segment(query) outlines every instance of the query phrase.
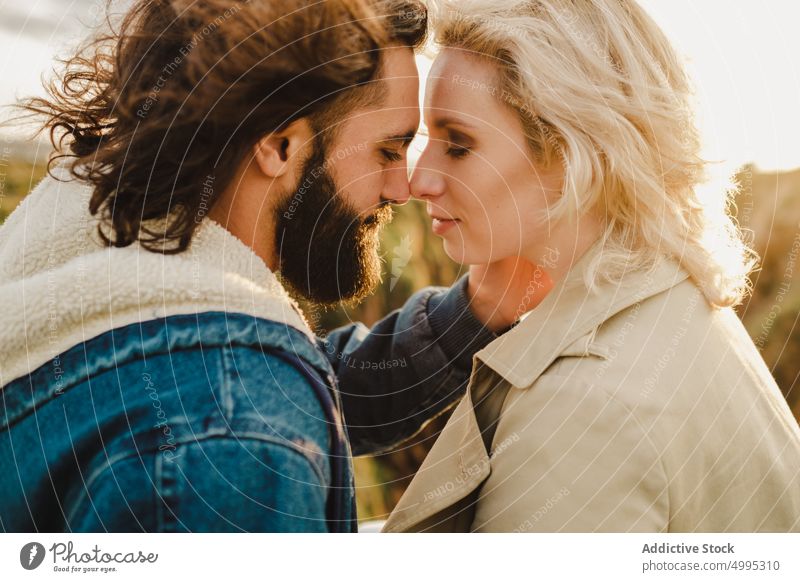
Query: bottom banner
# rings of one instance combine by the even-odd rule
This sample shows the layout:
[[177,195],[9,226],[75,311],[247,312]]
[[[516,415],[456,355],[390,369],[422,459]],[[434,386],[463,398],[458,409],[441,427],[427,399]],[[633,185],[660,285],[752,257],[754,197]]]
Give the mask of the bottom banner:
[[3,580],[169,580],[177,576],[222,577],[227,580],[317,579],[350,581],[467,580],[571,580],[580,578],[619,580],[800,580],[800,534],[383,534],[379,535],[235,534],[1,534],[0,539],[0,572]]

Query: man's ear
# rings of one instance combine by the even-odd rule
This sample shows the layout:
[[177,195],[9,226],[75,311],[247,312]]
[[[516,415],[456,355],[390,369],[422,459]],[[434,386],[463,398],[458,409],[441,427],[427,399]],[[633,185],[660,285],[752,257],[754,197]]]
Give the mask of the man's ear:
[[281,130],[273,132],[263,137],[254,145],[253,150],[254,159],[258,167],[266,177],[274,179],[282,177],[296,168],[303,158],[299,153],[309,151],[313,146],[313,133],[307,119],[301,119],[293,122]]

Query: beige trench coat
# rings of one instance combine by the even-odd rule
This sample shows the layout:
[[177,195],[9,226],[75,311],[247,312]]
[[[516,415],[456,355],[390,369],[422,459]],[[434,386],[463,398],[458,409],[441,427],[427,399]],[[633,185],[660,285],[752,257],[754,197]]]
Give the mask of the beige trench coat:
[[561,283],[521,323],[478,353],[467,392],[384,527],[384,531],[573,532],[599,531],[644,532],[800,531],[800,429],[763,360],[733,310],[712,308],[681,266],[666,258],[651,272],[630,273],[619,285],[602,284],[598,293],[590,294],[583,283],[580,268],[600,250],[596,244]]

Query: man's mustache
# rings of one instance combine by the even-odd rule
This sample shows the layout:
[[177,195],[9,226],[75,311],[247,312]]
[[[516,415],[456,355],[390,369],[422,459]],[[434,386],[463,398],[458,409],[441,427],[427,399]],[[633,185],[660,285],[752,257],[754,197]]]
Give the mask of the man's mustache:
[[379,206],[376,211],[363,220],[362,224],[366,227],[370,228],[374,227],[376,228],[381,227],[389,223],[393,217],[393,211],[389,202],[382,202]]

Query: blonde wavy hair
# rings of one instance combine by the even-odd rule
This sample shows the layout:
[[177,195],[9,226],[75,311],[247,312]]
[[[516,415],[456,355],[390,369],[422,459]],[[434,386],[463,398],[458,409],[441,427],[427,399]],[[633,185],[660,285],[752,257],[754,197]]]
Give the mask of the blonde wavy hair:
[[561,163],[564,169],[564,193],[548,213],[554,219],[596,209],[606,214],[605,247],[584,275],[590,288],[599,278],[616,282],[629,270],[654,267],[659,253],[674,258],[687,270],[712,305],[723,307],[739,304],[749,290],[748,275],[758,258],[746,243],[730,214],[733,191],[729,187],[718,190],[712,199],[704,200],[699,187],[706,179],[706,162],[700,157],[701,139],[693,118],[691,86],[680,60],[663,32],[639,5],[626,0],[428,0],[430,19],[438,46],[462,49],[492,60],[497,67],[502,100],[520,115],[535,161],[546,167]]

